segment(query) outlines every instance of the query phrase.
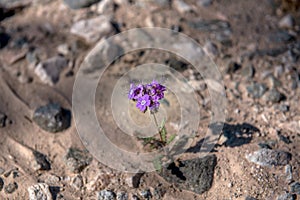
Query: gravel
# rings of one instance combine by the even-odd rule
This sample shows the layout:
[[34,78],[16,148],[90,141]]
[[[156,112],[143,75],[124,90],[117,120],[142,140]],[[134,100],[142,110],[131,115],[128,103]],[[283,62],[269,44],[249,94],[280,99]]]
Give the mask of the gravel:
[[98,192],[97,195],[97,200],[114,200],[116,196],[116,195],[113,191],[107,190],[102,190]]
[[272,150],[264,148],[247,155],[246,156],[246,157],[249,161],[262,166],[280,166],[288,164],[291,159],[291,154],[287,152],[278,150]]
[[33,185],[31,186],[27,189],[29,194],[29,200],[52,200],[53,198],[48,185],[44,183],[38,183],[40,184]]

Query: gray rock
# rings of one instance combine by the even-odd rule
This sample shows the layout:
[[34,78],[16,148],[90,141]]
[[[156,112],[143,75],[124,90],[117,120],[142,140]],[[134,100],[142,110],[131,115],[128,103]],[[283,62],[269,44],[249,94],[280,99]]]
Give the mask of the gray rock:
[[192,9],[192,7],[190,6],[182,0],[174,0],[173,3],[174,8],[180,13],[183,14],[187,12],[190,12]]
[[95,3],[101,1],[99,0],[64,0],[64,3],[70,7],[70,8],[74,9],[78,9],[90,6]]
[[0,190],[1,192],[4,186],[4,182],[2,178],[0,176]]
[[270,42],[281,43],[293,41],[296,38],[288,32],[286,31],[277,31],[279,32],[271,33],[269,36],[269,40]]
[[295,182],[290,185],[290,189],[291,193],[294,193],[300,195],[300,183],[299,182]]
[[31,165],[34,170],[50,170],[51,168],[51,166],[49,162],[47,157],[43,154],[37,151],[34,151],[33,149],[32,153],[34,157],[34,160],[32,160]]
[[152,195],[150,189],[147,189],[140,191],[140,194],[143,198],[148,200],[152,198]]
[[50,103],[48,104],[40,107],[36,109],[33,115],[33,121],[42,129],[49,132],[54,133],[62,131],[66,129],[70,126],[71,120],[71,116],[70,111],[66,110],[59,105],[54,103]]
[[280,28],[283,28],[292,29],[295,24],[295,21],[292,15],[291,14],[287,14],[289,15],[284,16],[279,22],[278,24]]
[[199,194],[209,190],[211,188],[214,174],[214,169],[217,163],[217,159],[215,155],[208,155],[208,156],[191,160],[182,161],[178,164],[172,163],[166,167],[163,167],[162,171],[160,174],[164,179],[181,189],[189,190]]
[[18,189],[18,186],[16,182],[12,182],[14,183],[10,183],[6,186],[5,187],[4,189],[5,193],[10,194],[14,192]]
[[5,114],[1,113],[0,114],[0,128],[1,128],[5,127],[6,123],[7,117]]
[[264,84],[260,83],[253,82],[253,83],[248,86],[247,85],[247,90],[250,95],[254,98],[259,98],[263,96],[266,91],[266,86]]
[[64,162],[71,172],[76,173],[80,173],[83,169],[89,165],[92,160],[92,158],[90,154],[86,151],[83,151],[76,148],[69,148],[66,155],[64,157]]
[[192,21],[188,22],[188,24],[190,27],[200,31],[210,32],[219,31],[223,31],[230,30],[230,24],[228,22],[221,20],[216,19],[212,20],[201,20],[203,19],[196,21]]
[[274,88],[270,90],[265,93],[264,97],[265,101],[267,101],[273,103],[277,103],[281,101],[283,97],[283,95],[276,89]]
[[251,64],[247,65],[247,66],[242,68],[241,72],[242,76],[243,76],[250,79],[251,78],[253,78],[255,74],[255,69],[253,65]]
[[52,200],[53,198],[52,194],[51,193],[48,185],[44,183],[38,183],[38,184],[31,186],[28,189],[29,196],[29,200]]
[[38,64],[34,71],[36,75],[40,78],[41,81],[52,86],[58,82],[59,80],[60,75],[64,68],[67,67],[68,62],[64,57],[58,56],[56,56]]
[[272,75],[267,75],[267,81],[269,82],[270,88],[276,88],[281,86],[282,84],[280,80],[276,78]]
[[275,166],[280,166],[288,164],[292,157],[290,153],[278,150],[272,150],[264,148],[247,155],[246,156],[246,157],[249,161],[262,166],[270,166],[268,167]]
[[116,196],[114,192],[109,190],[102,190],[98,192],[97,195],[97,200],[114,200]]
[[117,200],[128,200],[128,194],[125,192],[118,192],[117,195]]
[[100,16],[93,18],[85,20],[81,20],[73,24],[70,31],[73,34],[78,36],[82,38],[89,44],[93,44],[95,43],[100,39],[113,33],[114,29],[108,17],[104,16],[105,15],[100,15]]
[[197,3],[199,6],[207,7],[211,5],[213,1],[214,0],[198,0]]
[[294,195],[293,195],[289,193],[284,193],[286,194],[283,194],[277,197],[277,200],[295,200],[295,199]]

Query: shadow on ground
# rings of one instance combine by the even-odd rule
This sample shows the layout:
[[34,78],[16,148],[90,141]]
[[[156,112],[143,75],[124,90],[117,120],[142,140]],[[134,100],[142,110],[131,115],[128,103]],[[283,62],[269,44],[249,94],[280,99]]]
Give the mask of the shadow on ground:
[[[205,146],[211,147],[209,146],[214,145],[216,147],[220,146],[233,147],[237,147],[251,142],[254,133],[260,133],[260,130],[256,127],[248,123],[236,124],[230,124],[224,123],[226,124],[215,123],[217,124],[213,124],[208,128],[212,129],[212,133],[218,132],[213,130],[217,130],[222,129],[219,141],[221,141],[221,144],[216,141],[213,143],[209,144],[205,144]],[[199,141],[193,146],[189,148],[186,152],[189,153],[194,153],[205,152],[209,150],[207,148],[203,148],[203,145],[205,141],[209,141],[209,138],[205,137],[207,138],[203,138]],[[210,148],[213,149],[209,152],[216,152],[216,148]]]

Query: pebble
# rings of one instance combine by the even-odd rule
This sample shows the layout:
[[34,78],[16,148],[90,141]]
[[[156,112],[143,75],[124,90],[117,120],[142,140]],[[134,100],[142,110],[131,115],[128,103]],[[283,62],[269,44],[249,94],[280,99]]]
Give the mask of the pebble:
[[274,88],[270,90],[265,93],[264,98],[265,101],[273,103],[278,103],[283,99],[283,95],[276,89]]
[[5,127],[6,123],[7,117],[5,114],[1,113],[0,114],[0,128],[1,128]]
[[93,44],[96,42],[100,39],[113,33],[114,29],[108,17],[104,16],[105,15],[101,15],[99,16],[94,18],[83,20],[81,20],[73,24],[70,31],[73,34],[78,36],[82,38],[89,44]]
[[278,150],[272,150],[264,148],[247,155],[246,156],[246,157],[248,160],[249,161],[262,166],[269,166],[269,167],[273,166],[277,166],[284,165],[288,164],[291,159],[292,155],[290,153]]
[[181,72],[186,70],[188,65],[186,65],[188,64],[172,57],[170,59],[166,61],[166,64],[172,68],[176,70]]
[[213,0],[198,0],[197,3],[197,5],[204,7],[206,7],[210,6],[213,2]]
[[83,186],[83,179],[81,175],[76,175],[76,176],[72,178],[71,182],[71,186],[78,190],[80,190]]
[[70,111],[66,110],[59,105],[59,104],[54,103],[50,103],[48,104],[40,107],[36,109],[33,115],[33,121],[42,129],[48,132],[54,133],[63,131],[69,127],[71,122],[71,116]]
[[74,173],[79,173],[92,162],[92,158],[88,153],[87,151],[80,150],[76,148],[69,148],[66,155],[64,157],[64,161],[69,170]]
[[118,192],[117,195],[117,200],[128,200],[128,194],[125,192]]
[[271,33],[269,36],[269,40],[270,42],[281,43],[293,41],[295,39],[294,36],[289,33],[290,32],[284,31],[278,31],[274,33]]
[[16,182],[12,182],[14,183],[10,183],[6,186],[5,187],[4,189],[5,193],[10,194],[12,193],[18,189],[18,186]]
[[64,0],[64,3],[67,5],[72,9],[78,9],[90,6],[95,3],[99,2],[101,0]]
[[29,196],[29,200],[52,200],[53,198],[52,194],[51,193],[48,185],[44,183],[38,183],[38,184],[30,186],[27,190],[28,190]]
[[277,132],[277,135],[279,139],[280,140],[287,144],[289,144],[293,142],[291,141],[289,136],[285,136],[283,135],[279,132]]
[[241,72],[242,76],[243,76],[250,79],[251,78],[253,78],[255,74],[255,69],[253,65],[251,64],[247,65],[247,66],[242,68]]
[[114,6],[113,1],[111,0],[101,0],[99,3],[95,4],[95,10],[98,14],[111,13],[113,12]]
[[274,71],[274,75],[276,78],[280,78],[282,75],[284,71],[284,67],[281,65],[279,65],[275,67]]
[[293,195],[289,193],[284,193],[286,194],[283,194],[277,197],[277,200],[296,200],[294,196],[295,195]]
[[299,182],[295,182],[290,185],[290,189],[291,193],[294,193],[300,195],[300,183]]
[[232,74],[234,73],[241,68],[241,67],[242,66],[237,63],[233,61],[230,61],[227,65],[226,69],[225,70],[226,73],[228,74]]
[[196,193],[201,194],[207,191],[211,188],[214,175],[214,170],[217,163],[217,158],[214,154],[203,157],[189,160],[180,161],[179,164],[172,163],[162,168],[162,172],[160,174],[165,180],[174,185],[180,189],[189,190]]
[[295,21],[292,15],[290,14],[288,14],[282,18],[279,22],[278,24],[280,28],[292,29],[294,27],[295,23]]
[[137,174],[129,175],[128,176],[125,180],[128,186],[134,188],[138,188],[139,186],[141,177],[145,174],[143,173],[135,173]]
[[64,56],[67,56],[70,52],[70,48],[68,44],[59,44],[61,45],[57,46],[57,52],[60,54]]
[[4,182],[2,178],[0,176],[0,190],[1,192],[4,186]]
[[38,64],[36,68],[34,70],[35,74],[40,78],[40,80],[46,84],[48,84],[51,86],[52,86],[58,82],[59,80],[60,75],[64,68],[67,67],[68,62],[64,57],[60,56],[56,56],[49,59]]
[[137,195],[133,194],[131,199],[134,200],[140,200],[140,199]]
[[182,0],[174,0],[173,3],[173,5],[178,12],[182,14],[189,12],[192,10],[192,7],[190,6]]
[[148,200],[152,198],[152,195],[150,189],[147,189],[140,191],[140,195],[144,198]]
[[212,43],[211,41],[207,41],[204,46],[203,49],[205,53],[209,56],[213,58],[217,57],[219,54],[218,48],[216,44]]
[[32,151],[34,158],[34,159],[35,160],[31,161],[31,165],[32,167],[35,171],[40,170],[50,170],[51,168],[51,166],[49,162],[47,157],[43,154],[37,151]]
[[253,82],[253,83],[248,86],[247,85],[247,90],[250,95],[254,98],[259,98],[263,96],[266,91],[266,86],[264,84],[260,83]]
[[232,41],[230,35],[231,34],[226,34],[222,32],[217,32],[215,36],[216,40],[221,43],[221,45],[225,46],[226,47],[231,47],[232,45]]
[[97,200],[114,200],[116,196],[116,195],[113,191],[107,190],[102,190],[98,192],[97,195]]

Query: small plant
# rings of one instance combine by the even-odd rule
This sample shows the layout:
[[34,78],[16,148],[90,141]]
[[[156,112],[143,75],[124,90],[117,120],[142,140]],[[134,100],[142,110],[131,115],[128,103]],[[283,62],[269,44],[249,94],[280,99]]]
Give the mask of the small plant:
[[128,94],[128,98],[133,101],[136,102],[136,106],[141,112],[145,113],[149,110],[150,114],[153,116],[154,122],[157,128],[160,140],[155,139],[154,137],[144,138],[144,145],[146,145],[150,143],[153,147],[161,146],[162,145],[164,146],[172,141],[169,140],[175,137],[172,136],[168,141],[167,138],[167,132],[165,126],[165,121],[164,119],[160,125],[158,125],[157,119],[155,114],[158,110],[160,105],[160,99],[161,101],[164,97],[164,92],[166,91],[166,87],[160,84],[156,81],[155,80],[151,82],[153,83],[145,84],[140,84],[136,85],[132,84],[130,85],[130,89]]

